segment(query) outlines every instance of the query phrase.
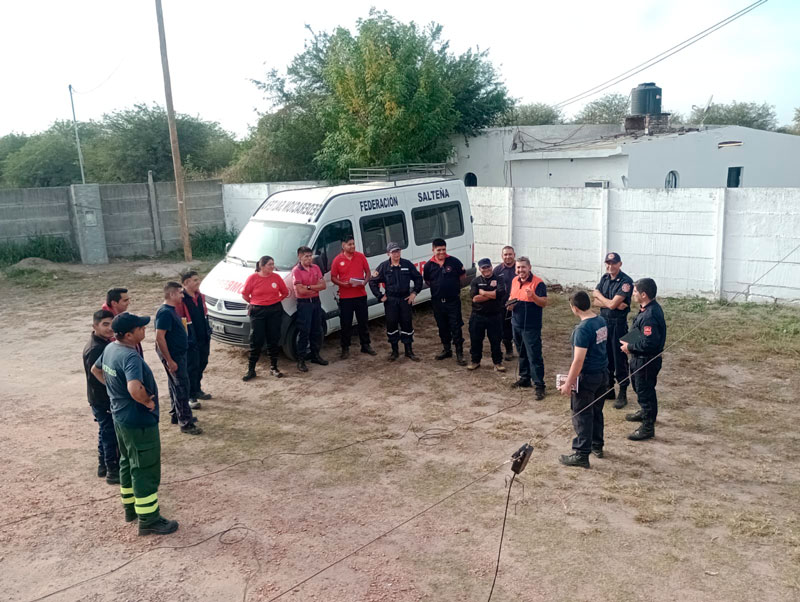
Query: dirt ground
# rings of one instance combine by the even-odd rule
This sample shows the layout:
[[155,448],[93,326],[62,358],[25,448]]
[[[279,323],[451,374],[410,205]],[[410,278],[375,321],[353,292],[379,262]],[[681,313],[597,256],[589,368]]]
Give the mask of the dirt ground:
[[[336,335],[327,338],[323,352],[332,362],[303,375],[283,359],[284,380],[270,379],[262,359],[260,378],[245,384],[246,351],[214,343],[204,388],[214,396],[196,414],[206,433],[199,437],[182,436],[167,420],[161,422],[163,479],[159,500],[164,514],[181,522],[174,536],[142,538],[124,521],[117,488],[96,477],[96,430],[86,400],[80,353],[88,337],[91,316],[110,286],[127,285],[132,291],[132,312],[154,315],[165,278],[180,266],[133,261],[100,267],[64,266],[51,273],[36,266],[0,273],[0,447],[4,501],[0,507],[0,598],[4,600],[202,601],[269,600],[289,589],[280,600],[385,602],[486,600],[492,583],[510,472],[506,459],[531,437],[536,453],[513,488],[494,601],[800,600],[800,435],[795,417],[800,386],[800,309],[718,305],[699,300],[665,300],[671,342],[692,331],[666,354],[659,384],[660,409],[656,440],[636,444],[625,439],[632,428],[619,410],[606,406],[606,456],[588,470],[560,467],[556,456],[569,452],[572,434],[567,400],[555,394],[551,381],[569,366],[569,333],[575,322],[561,293],[545,311],[543,338],[549,396],[536,403],[530,390],[512,394],[513,368],[503,376],[483,367],[471,374],[451,361],[433,362],[437,344],[432,316],[425,306],[416,312],[417,349],[425,361],[388,364],[382,320],[371,323],[372,339],[381,355],[338,360]],[[144,352],[159,381],[163,416],[169,404],[165,376],[155,356],[152,329],[148,329]],[[481,480],[363,549],[358,548],[483,475]],[[319,570],[358,549],[355,554],[294,588]]]

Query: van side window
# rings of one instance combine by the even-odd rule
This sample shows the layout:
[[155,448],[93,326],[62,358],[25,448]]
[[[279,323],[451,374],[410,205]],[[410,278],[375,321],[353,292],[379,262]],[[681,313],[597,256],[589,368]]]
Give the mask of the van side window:
[[326,225],[318,237],[313,247],[314,260],[324,274],[330,271],[332,261],[341,251],[341,243],[343,238],[347,235],[353,235],[354,233],[350,220],[342,220]]
[[403,211],[389,213],[370,216],[361,218],[360,223],[365,256],[371,257],[385,254],[388,242],[397,242],[404,250],[408,245],[407,230]]
[[456,202],[427,207],[412,209],[412,219],[416,245],[420,246],[430,243],[436,238],[448,239],[463,235],[464,231],[463,220],[460,203]]

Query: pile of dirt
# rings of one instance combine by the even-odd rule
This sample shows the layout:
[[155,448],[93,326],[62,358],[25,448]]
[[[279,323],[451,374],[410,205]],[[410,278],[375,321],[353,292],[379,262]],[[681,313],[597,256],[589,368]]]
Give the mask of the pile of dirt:
[[195,268],[202,262],[194,260],[187,263],[178,264],[174,263],[149,263],[136,268],[133,274],[141,276],[156,276],[168,279],[178,280],[181,272],[191,268]]
[[42,258],[34,257],[29,257],[21,260],[12,266],[12,269],[34,269],[46,272],[62,271],[63,265]]

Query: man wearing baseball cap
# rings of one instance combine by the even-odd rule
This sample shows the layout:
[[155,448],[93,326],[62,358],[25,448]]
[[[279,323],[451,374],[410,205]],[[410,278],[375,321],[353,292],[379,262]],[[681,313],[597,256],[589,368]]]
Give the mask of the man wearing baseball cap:
[[467,370],[474,370],[480,367],[482,355],[484,337],[488,337],[490,344],[492,360],[495,370],[499,372],[507,371],[502,363],[503,356],[501,346],[506,292],[503,280],[493,274],[491,260],[487,258],[478,260],[479,275],[472,280],[470,287],[470,293],[472,301],[472,311],[469,322],[470,348],[471,363],[467,366]]
[[632,279],[621,270],[622,263],[620,255],[615,252],[608,252],[605,259],[606,271],[593,292],[594,305],[600,307],[600,314],[606,321],[608,329],[607,350],[609,381],[609,391],[605,399],[615,399],[614,388],[614,378],[619,384],[619,393],[614,404],[614,409],[620,409],[627,405],[627,389],[630,381],[627,355],[621,351],[620,338],[628,332],[627,320],[634,284]]
[[158,391],[152,371],[135,349],[145,339],[145,327],[151,321],[148,316],[141,317],[124,311],[113,319],[112,327],[116,340],[108,345],[91,369],[92,374],[107,386],[120,455],[119,466],[120,490],[127,523],[138,519],[139,535],[158,534],[170,534],[178,529],[177,521],[164,519],[159,513],[158,492],[161,477]]
[[[381,263],[373,273],[369,281],[369,285],[373,295],[384,303],[387,336],[392,349],[387,360],[392,361],[398,360],[399,354],[398,342],[402,341],[405,348],[405,356],[414,361],[419,361],[412,348],[414,330],[412,306],[416,297],[422,289],[423,285],[422,277],[417,268],[409,261],[401,257],[401,246],[397,243],[391,242],[386,246],[389,259]],[[384,292],[379,289],[383,284]]]

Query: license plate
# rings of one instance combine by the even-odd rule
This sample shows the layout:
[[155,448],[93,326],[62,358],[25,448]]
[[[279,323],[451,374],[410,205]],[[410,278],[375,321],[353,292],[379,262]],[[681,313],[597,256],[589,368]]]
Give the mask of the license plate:
[[221,334],[225,334],[224,324],[215,321],[211,321],[210,324],[213,332],[219,333]]

